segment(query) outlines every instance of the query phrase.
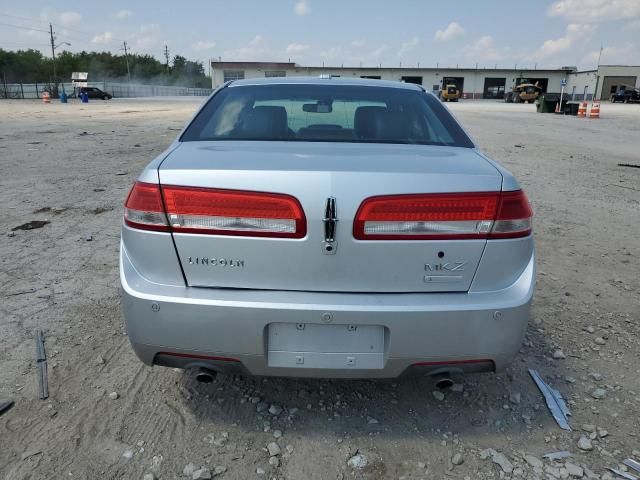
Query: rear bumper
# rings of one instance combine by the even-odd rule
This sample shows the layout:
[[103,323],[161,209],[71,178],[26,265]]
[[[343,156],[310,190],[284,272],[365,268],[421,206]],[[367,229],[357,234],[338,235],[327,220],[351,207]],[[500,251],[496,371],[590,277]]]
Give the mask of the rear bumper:
[[[129,338],[136,354],[144,363],[187,368],[200,366],[215,369],[234,369],[255,375],[338,378],[383,378],[396,377],[413,367],[432,371],[445,370],[478,371],[504,368],[519,350],[529,317],[530,303],[534,292],[535,260],[533,254],[524,272],[508,288],[493,292],[408,294],[352,294],[200,288],[156,284],[137,273],[122,244],[120,259],[121,280],[123,292],[123,312]],[[364,369],[345,366],[340,368],[310,368],[306,366],[274,367],[269,365],[268,328],[273,323],[351,325],[377,325],[385,327],[383,361],[380,368]]]

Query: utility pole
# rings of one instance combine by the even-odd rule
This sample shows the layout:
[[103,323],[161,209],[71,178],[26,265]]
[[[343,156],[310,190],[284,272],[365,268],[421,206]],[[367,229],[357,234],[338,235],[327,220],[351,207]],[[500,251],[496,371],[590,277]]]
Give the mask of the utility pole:
[[[592,99],[592,102],[596,100],[596,97],[599,85],[600,78],[599,71],[601,58],[603,50],[603,46],[601,45],[600,49],[597,63],[596,78],[596,82],[594,91]],[[599,96],[602,97],[602,95]]]
[[128,54],[127,43],[126,41],[123,41],[123,48],[125,56],[127,70],[128,82],[131,83],[130,70],[128,58]]
[[55,45],[55,39],[52,27],[52,25],[50,22],[50,39],[52,51],[53,69],[53,81],[56,86],[55,88],[57,92],[57,78],[56,66]]
[[166,72],[169,73],[169,50],[167,45],[166,42],[164,48],[165,64]]

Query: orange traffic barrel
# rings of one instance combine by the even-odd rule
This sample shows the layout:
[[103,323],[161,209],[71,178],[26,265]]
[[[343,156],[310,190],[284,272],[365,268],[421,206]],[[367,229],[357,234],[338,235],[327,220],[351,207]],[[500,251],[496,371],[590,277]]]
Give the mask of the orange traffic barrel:
[[48,91],[44,91],[43,93],[42,91],[42,99],[43,103],[50,103],[50,95]]
[[581,102],[578,109],[577,117],[581,118],[585,118],[587,114],[587,102]]
[[600,118],[600,102],[593,102],[589,113],[589,118]]

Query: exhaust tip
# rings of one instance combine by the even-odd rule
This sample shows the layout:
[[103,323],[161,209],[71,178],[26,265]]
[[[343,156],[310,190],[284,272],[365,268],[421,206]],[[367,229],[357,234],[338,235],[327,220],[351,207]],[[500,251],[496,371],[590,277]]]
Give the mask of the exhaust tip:
[[196,380],[200,383],[211,383],[215,380],[216,374],[217,376],[216,372],[201,368],[202,369],[199,369],[195,376]]
[[450,378],[446,377],[448,378],[439,378],[436,382],[436,387],[441,390],[445,390],[450,388],[454,385],[454,381]]

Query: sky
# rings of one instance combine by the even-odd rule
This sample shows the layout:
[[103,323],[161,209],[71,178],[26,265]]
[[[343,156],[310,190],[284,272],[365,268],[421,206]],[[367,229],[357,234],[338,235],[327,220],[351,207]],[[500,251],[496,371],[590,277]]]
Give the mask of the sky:
[[230,61],[291,61],[303,65],[408,67],[412,66],[483,67],[553,68],[570,65],[585,69],[596,67],[602,46],[601,64],[640,64],[640,0],[531,0],[522,2],[491,0],[457,0],[453,2],[425,0],[218,0],[181,2],[157,0],[90,2],[51,2],[0,0],[0,48],[11,50],[35,48],[51,56],[48,28],[52,22],[59,50],[122,52],[124,40],[132,53],[150,54],[164,61],[163,52],[166,43],[171,57],[177,54],[205,63],[212,58]]

